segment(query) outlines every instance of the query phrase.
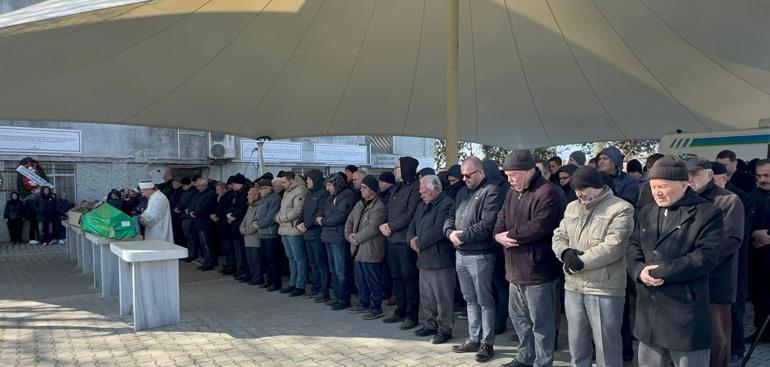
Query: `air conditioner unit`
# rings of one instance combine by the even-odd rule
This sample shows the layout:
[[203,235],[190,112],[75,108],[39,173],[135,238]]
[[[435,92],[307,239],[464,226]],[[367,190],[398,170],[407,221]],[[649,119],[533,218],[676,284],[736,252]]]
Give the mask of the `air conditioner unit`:
[[209,159],[232,159],[236,157],[235,146],[235,136],[218,133],[208,133],[208,143]]

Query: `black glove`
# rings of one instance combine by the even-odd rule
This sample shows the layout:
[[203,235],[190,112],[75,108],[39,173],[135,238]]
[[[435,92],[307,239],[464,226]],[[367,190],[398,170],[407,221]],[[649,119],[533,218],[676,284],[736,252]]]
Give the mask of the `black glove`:
[[583,260],[580,260],[579,255],[581,255],[585,252],[579,250],[571,249],[566,249],[562,254],[562,261],[565,265],[568,272],[577,272],[583,269],[584,265]]

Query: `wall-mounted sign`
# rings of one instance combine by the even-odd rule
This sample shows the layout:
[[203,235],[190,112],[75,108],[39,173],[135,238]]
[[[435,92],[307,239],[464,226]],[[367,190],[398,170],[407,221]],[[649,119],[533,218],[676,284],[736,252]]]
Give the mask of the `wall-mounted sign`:
[[[288,142],[275,142],[271,141],[264,143],[264,150],[263,154],[265,162],[302,162],[302,143]],[[240,139],[240,160],[257,162],[259,159],[257,140],[245,139]]]
[[16,127],[0,127],[0,152],[7,153],[55,154],[63,154],[82,153],[81,138],[81,130],[75,130],[51,129],[38,128]]
[[368,163],[368,150],[367,146],[349,145],[323,144],[314,144],[314,156],[315,162],[324,163],[347,164],[364,164]]
[[378,153],[374,154],[374,152],[371,156],[371,167],[376,168],[393,169],[396,165],[397,160],[398,156],[394,154]]

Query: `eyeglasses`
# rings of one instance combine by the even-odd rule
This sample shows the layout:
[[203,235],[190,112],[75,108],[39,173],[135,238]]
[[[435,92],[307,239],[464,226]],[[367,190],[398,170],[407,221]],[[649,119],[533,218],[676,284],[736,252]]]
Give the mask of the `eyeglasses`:
[[467,174],[463,174],[463,177],[467,179],[469,179],[476,173],[480,171],[478,170],[475,171]]

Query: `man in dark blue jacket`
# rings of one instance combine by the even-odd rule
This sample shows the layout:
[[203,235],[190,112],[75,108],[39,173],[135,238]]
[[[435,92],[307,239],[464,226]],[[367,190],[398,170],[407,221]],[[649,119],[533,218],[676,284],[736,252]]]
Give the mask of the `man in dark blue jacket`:
[[639,197],[639,182],[626,173],[622,171],[623,163],[623,155],[617,147],[607,147],[601,151],[598,157],[598,163],[600,172],[608,174],[612,178],[615,195],[634,205],[637,201]]
[[316,223],[322,227],[321,240],[325,243],[328,256],[329,265],[331,270],[335,296],[336,300],[330,300],[324,303],[331,306],[333,310],[342,310],[350,307],[350,297],[351,293],[348,276],[350,269],[348,269],[349,245],[344,237],[344,228],[347,218],[359,197],[351,189],[344,175],[340,174],[333,174],[325,185],[330,194],[321,216],[316,217]]
[[321,226],[316,223],[315,218],[323,215],[324,207],[329,197],[329,193],[326,189],[323,175],[320,170],[314,169],[307,172],[306,184],[309,191],[305,198],[301,214],[299,218],[297,227],[303,234],[310,259],[312,285],[310,294],[305,297],[310,298],[314,298],[316,303],[321,303],[325,302],[329,299],[328,290],[328,281],[329,267],[328,260],[325,248],[321,239]]

